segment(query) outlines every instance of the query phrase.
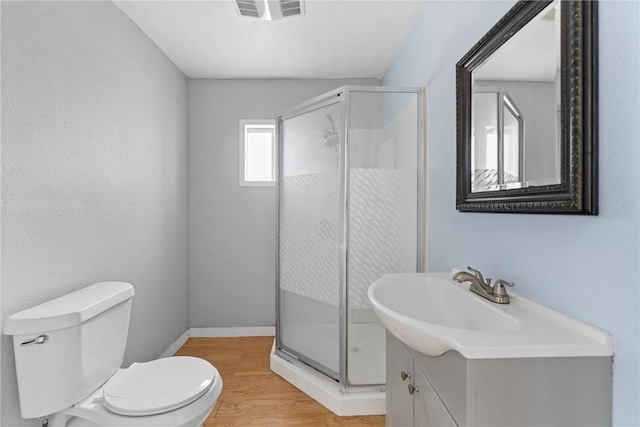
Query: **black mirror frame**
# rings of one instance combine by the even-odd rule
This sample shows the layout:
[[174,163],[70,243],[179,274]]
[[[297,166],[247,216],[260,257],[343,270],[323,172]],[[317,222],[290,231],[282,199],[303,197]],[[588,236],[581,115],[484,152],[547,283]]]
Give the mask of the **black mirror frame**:
[[457,184],[456,209],[462,212],[477,212],[598,215],[598,82],[597,1],[562,1],[561,16],[561,184],[471,193],[471,116],[472,72],[513,35],[553,1],[521,0],[456,64],[457,142]]

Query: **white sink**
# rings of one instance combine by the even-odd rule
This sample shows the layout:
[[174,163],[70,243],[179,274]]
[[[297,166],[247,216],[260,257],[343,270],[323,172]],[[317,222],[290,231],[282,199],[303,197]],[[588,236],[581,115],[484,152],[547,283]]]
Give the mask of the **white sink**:
[[543,357],[611,356],[613,352],[613,340],[609,334],[592,326],[513,293],[509,291],[511,304],[498,304],[491,302],[468,290],[469,284],[459,284],[451,279],[451,273],[413,273],[387,275],[373,283],[368,290],[368,295],[377,315],[385,327],[395,336],[409,346],[430,356],[437,356],[453,349],[469,359]]

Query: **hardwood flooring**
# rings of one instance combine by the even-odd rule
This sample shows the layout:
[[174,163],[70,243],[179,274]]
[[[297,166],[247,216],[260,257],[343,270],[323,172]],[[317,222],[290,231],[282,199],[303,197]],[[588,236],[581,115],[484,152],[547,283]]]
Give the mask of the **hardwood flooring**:
[[335,427],[383,427],[385,422],[385,416],[371,416],[339,417],[269,370],[269,356],[274,337],[243,337],[241,338],[190,338],[176,355],[200,357],[209,361],[217,368],[223,379],[223,389],[216,405],[203,427],[249,427],[258,426]]

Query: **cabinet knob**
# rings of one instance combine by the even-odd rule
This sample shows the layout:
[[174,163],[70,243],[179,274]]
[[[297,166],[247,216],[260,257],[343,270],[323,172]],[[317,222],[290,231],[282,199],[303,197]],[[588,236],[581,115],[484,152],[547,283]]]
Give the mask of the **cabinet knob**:
[[411,375],[408,373],[404,371],[401,371],[401,379],[404,381],[411,378]]
[[412,395],[415,393],[419,392],[419,388],[418,387],[413,385],[414,384],[409,384],[408,387],[409,394]]

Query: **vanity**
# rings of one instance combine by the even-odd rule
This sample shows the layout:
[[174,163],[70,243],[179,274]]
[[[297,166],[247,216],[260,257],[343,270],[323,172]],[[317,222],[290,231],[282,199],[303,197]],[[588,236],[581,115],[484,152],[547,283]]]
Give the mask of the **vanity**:
[[387,329],[387,426],[611,426],[613,339],[608,333],[513,293],[510,304],[495,304],[469,291],[468,284],[453,282],[451,273],[414,273],[387,275],[372,284],[369,290],[369,297],[378,316]]

